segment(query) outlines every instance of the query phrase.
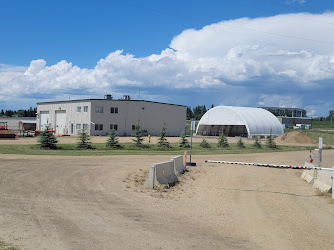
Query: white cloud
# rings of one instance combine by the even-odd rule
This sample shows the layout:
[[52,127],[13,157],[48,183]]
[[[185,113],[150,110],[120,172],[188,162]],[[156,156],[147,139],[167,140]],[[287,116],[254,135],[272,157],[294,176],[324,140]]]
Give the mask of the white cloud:
[[[118,91],[122,88],[133,89],[156,89],[160,88],[171,89],[214,89],[217,95],[235,86],[244,88],[243,93],[247,93],[253,96],[263,89],[272,90],[272,94],[261,95],[260,102],[272,106],[291,105],[296,106],[303,105],[301,98],[296,98],[296,93],[289,94],[286,100],[281,97],[285,95],[274,93],[277,89],[281,90],[285,88],[289,92],[293,87],[301,91],[316,88],[330,87],[334,77],[334,12],[330,12],[322,14],[311,14],[305,13],[280,15],[256,19],[244,18],[220,22],[206,26],[199,30],[190,29],[184,31],[172,39],[170,46],[158,54],[138,58],[130,54],[124,54],[122,50],[118,50],[109,54],[106,58],[99,60],[93,69],[79,68],[70,62],[62,61],[54,65],[47,66],[46,62],[42,59],[32,61],[29,67],[18,70],[0,65],[0,86],[2,90],[0,97],[0,101],[11,97],[13,100],[23,93],[32,96],[40,94],[50,94],[55,97],[66,96],[70,93],[76,97],[101,95],[113,91]],[[235,103],[242,103],[247,106],[243,101],[236,101],[236,95],[228,98]],[[255,106],[256,102],[247,104]],[[257,90],[252,90],[255,85]],[[298,39],[292,37],[305,38]]]
[[291,1],[286,1],[286,4],[291,4],[297,2],[302,5],[303,4],[307,1],[305,0],[289,0]]
[[268,107],[285,107],[290,108],[288,107],[295,108],[301,107],[302,102],[301,97],[293,95],[285,94],[287,95],[280,95],[274,94],[270,95],[266,94],[264,94],[259,97],[260,101],[258,102],[259,106]]

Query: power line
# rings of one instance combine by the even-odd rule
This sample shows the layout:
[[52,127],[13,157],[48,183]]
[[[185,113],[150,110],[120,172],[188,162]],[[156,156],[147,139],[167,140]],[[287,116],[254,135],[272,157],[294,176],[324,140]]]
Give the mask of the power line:
[[[226,22],[221,20],[220,24],[228,27],[256,32],[261,33],[273,35],[283,37],[314,42],[326,44],[334,44],[334,42],[331,42],[319,40],[308,38],[306,38],[295,36],[284,34],[277,33],[268,31],[254,29],[224,23]],[[126,2],[127,1],[121,1],[121,4],[124,4],[131,7],[139,8],[143,9],[147,11],[153,12],[169,16],[180,17],[192,19],[207,23],[211,23],[214,22],[203,18],[193,17],[187,16],[189,17],[178,15],[172,14],[156,9],[148,8],[141,5],[139,6],[138,4]],[[310,19],[299,17],[297,15],[297,18],[308,20],[316,22],[330,24],[330,25],[334,25],[333,23],[329,23]]]

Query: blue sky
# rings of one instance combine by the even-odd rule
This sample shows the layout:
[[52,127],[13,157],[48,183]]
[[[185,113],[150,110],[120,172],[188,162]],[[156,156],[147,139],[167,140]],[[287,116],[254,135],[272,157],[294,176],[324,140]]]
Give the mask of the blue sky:
[[0,0],[0,109],[25,109],[44,101],[93,98],[103,98],[103,94],[112,93],[115,99],[129,93],[134,98],[193,106],[202,105],[232,105],[253,107],[264,106],[297,107],[307,109],[309,116],[327,116],[330,109],[334,109],[333,93],[334,87],[334,2],[322,0],[247,0],[225,1],[221,0],[193,1],[188,0],[150,1],[117,0],[109,1],[30,1]]

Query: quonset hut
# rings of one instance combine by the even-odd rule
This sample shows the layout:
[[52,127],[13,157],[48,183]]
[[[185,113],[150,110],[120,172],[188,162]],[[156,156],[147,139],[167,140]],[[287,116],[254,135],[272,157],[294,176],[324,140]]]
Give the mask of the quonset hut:
[[225,136],[242,136],[251,138],[256,136],[263,137],[267,137],[271,132],[273,136],[278,136],[284,133],[282,126],[278,119],[273,114],[266,110],[261,108],[240,107],[228,106],[217,106],[207,111],[203,116],[197,125],[196,134],[198,135],[217,136],[223,133]]

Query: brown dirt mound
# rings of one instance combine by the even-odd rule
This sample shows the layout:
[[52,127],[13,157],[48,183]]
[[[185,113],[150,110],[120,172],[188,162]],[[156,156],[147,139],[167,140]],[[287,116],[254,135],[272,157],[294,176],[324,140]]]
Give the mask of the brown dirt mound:
[[292,131],[294,132],[289,132],[282,135],[276,138],[275,141],[276,143],[285,142],[283,143],[300,144],[316,144],[316,142],[308,136],[298,131]]

